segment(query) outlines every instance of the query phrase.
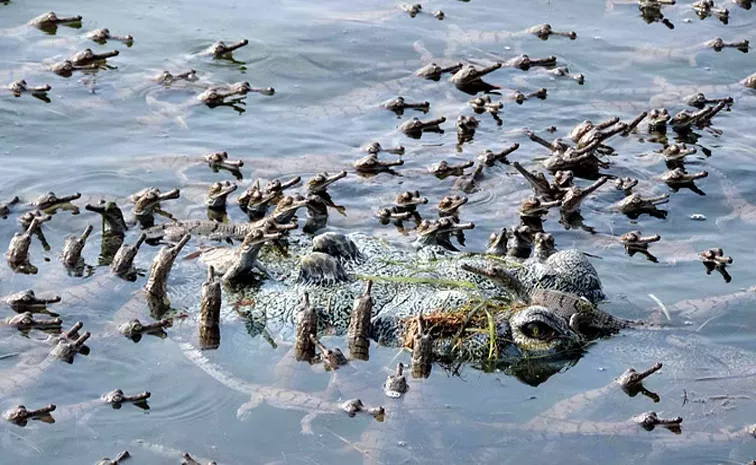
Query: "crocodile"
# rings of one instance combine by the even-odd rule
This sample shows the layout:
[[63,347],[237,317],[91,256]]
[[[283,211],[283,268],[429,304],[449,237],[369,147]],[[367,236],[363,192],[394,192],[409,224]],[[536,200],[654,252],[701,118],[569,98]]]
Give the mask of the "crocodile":
[[[162,223],[143,230],[148,242],[153,242],[157,240],[175,241],[187,234],[205,237],[216,240],[231,239],[241,241],[251,232],[260,228],[269,219],[265,218],[251,223],[222,223],[214,221],[200,220],[191,220]],[[297,209],[307,206],[307,200],[288,196],[280,201],[270,216],[278,225],[284,225],[290,222]]]
[[65,421],[71,419],[82,419],[105,406],[109,406],[112,410],[119,410],[125,405],[130,404],[139,409],[145,411],[151,410],[148,401],[152,395],[148,390],[131,395],[127,395],[120,389],[115,389],[105,393],[96,398],[66,405],[57,405],[55,416],[57,421]]
[[72,27],[81,27],[82,15],[68,16],[59,16],[55,13],[51,11],[40,15],[32,19],[27,23],[28,25],[39,29],[50,34],[54,34],[57,30],[58,25],[64,25]]
[[52,88],[49,84],[34,86],[28,84],[26,80],[20,79],[9,84],[7,88],[15,97],[19,97],[23,94],[27,93],[47,103],[51,101],[47,94]]
[[32,234],[38,231],[42,222],[51,219],[48,214],[46,218],[34,218],[31,222],[26,230],[22,233],[15,233],[9,245],[6,257],[9,265],[15,272],[27,274],[36,274],[38,270],[37,267],[30,263],[29,254],[29,250],[31,243]]
[[129,34],[125,35],[120,35],[112,34],[108,28],[100,28],[89,32],[86,36],[89,39],[101,45],[106,44],[108,40],[111,40],[123,42],[127,47],[132,47],[134,40],[133,36]]
[[202,51],[201,50],[200,55],[208,56],[212,56],[215,58],[228,58],[232,52],[244,46],[248,45],[249,41],[247,39],[243,39],[237,42],[229,44],[228,45],[222,41],[218,41],[214,43]]
[[19,405],[2,413],[2,418],[6,421],[10,422],[22,427],[27,425],[28,420],[39,420],[48,423],[55,423],[55,419],[49,414],[57,408],[54,404],[50,404],[41,408],[32,410],[27,409],[24,405]]
[[39,329],[45,331],[59,332],[63,321],[60,318],[56,317],[49,319],[36,319],[31,312],[27,311],[0,321],[0,326],[9,326],[14,327],[23,332],[27,332],[31,329]]
[[59,316],[48,311],[47,306],[61,301],[61,296],[43,297],[36,297],[34,290],[29,289],[24,291],[16,292],[0,298],[0,302],[4,303],[17,312],[47,313],[51,316]]
[[125,460],[131,457],[130,453],[128,451],[124,450],[117,455],[116,458],[112,459],[105,457],[99,460],[95,465],[119,465]]
[[[222,84],[215,84],[209,83],[205,85],[200,93],[186,101],[175,104],[160,100],[150,93],[145,99],[149,107],[162,116],[174,118],[181,124],[186,127],[185,116],[195,107],[204,105],[209,108],[228,107],[242,115],[246,110],[246,95],[252,92],[267,96],[275,95],[275,89],[271,87],[253,87],[248,81],[239,81],[234,83]],[[169,90],[162,86],[163,91]]]
[[86,242],[89,236],[94,229],[92,225],[88,225],[80,237],[72,236],[67,237],[65,241],[61,257],[61,260],[66,268],[73,274],[79,276],[83,275],[84,261],[81,255]]
[[[491,299],[510,299],[514,296],[459,266],[457,254],[441,247],[456,230],[468,226],[443,217],[436,225],[422,228],[416,245],[421,253],[408,256],[406,251],[361,233],[343,235],[331,232],[318,235],[311,241],[298,237],[290,237],[290,249],[295,251],[292,258],[269,257],[264,251],[257,259],[284,279],[263,282],[251,289],[240,288],[241,300],[250,303],[238,309],[244,315],[250,332],[263,320],[268,331],[286,333],[292,328],[303,293],[307,292],[311,306],[317,310],[320,331],[346,333],[353,301],[362,293],[361,279],[372,280],[373,318],[370,338],[386,345],[401,345],[407,338],[412,325],[409,320],[424,310],[443,319],[444,312],[458,312],[478,306],[493,305]],[[479,357],[495,344],[502,358],[536,354],[545,355],[556,340],[550,338],[556,334],[562,334],[559,345],[578,347],[582,338],[568,327],[566,322],[543,306],[509,308],[504,303],[497,321],[496,341],[489,341],[486,334],[463,346],[462,357]],[[544,323],[539,329],[550,342],[536,342],[528,331],[533,320]],[[585,293],[596,301],[604,297],[594,269],[593,280],[599,284]],[[436,355],[442,358],[451,349],[446,340],[435,345]],[[209,264],[219,263],[224,255],[216,249],[213,256],[203,260]],[[487,259],[472,256],[466,264],[477,263],[480,268],[487,266]],[[559,262],[559,257],[577,255],[577,251],[566,251],[549,262]],[[513,334],[519,339],[516,345],[509,344]],[[300,272],[290,272],[298,267]]]

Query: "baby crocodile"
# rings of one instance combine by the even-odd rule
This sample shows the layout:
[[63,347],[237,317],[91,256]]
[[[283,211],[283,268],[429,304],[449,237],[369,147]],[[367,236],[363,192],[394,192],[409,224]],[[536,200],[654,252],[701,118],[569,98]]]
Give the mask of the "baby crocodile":
[[5,420],[22,427],[26,426],[28,420],[40,420],[46,423],[54,423],[54,418],[49,414],[57,408],[53,403],[46,406],[35,410],[28,410],[25,406],[21,405],[3,412],[2,417]]
[[122,42],[129,47],[133,44],[134,39],[130,34],[124,35],[118,35],[112,34],[108,28],[100,28],[89,32],[86,37],[101,45],[107,43],[108,40],[113,40]]
[[33,313],[45,313],[47,305],[57,303],[61,301],[61,296],[56,296],[47,298],[37,297],[34,291],[30,289],[18,292],[0,298],[0,302],[4,303],[11,307],[15,311],[20,312],[29,311]]
[[50,12],[39,15],[28,22],[28,25],[35,27],[46,32],[54,34],[57,30],[57,26],[61,24],[73,25],[78,23],[80,25],[82,18],[80,15],[72,16],[59,16],[53,12]]
[[64,244],[61,260],[68,269],[74,269],[81,266],[83,269],[83,261],[81,254],[85,245],[86,241],[93,230],[93,225],[88,225],[80,237],[72,236],[67,237]]
[[107,457],[101,459],[94,465],[119,465],[125,460],[131,457],[130,453],[125,450],[118,454],[118,455],[115,459],[111,459]]
[[234,51],[244,46],[248,45],[249,41],[245,39],[240,40],[240,41],[226,45],[223,41],[218,41],[214,43],[210,46],[201,52],[202,55],[211,55],[215,57],[215,58],[219,58],[230,55]]
[[39,329],[47,331],[52,330],[60,330],[63,321],[57,317],[49,319],[36,319],[31,312],[27,311],[11,317],[6,318],[0,325],[5,325],[14,327],[22,331],[27,331],[31,329]]
[[24,79],[20,79],[13,82],[6,87],[15,97],[19,97],[23,94],[26,93],[30,94],[49,103],[49,99],[46,94],[52,89],[50,85],[46,84],[41,86],[33,86],[28,84]]
[[78,192],[67,196],[58,197],[54,192],[49,192],[40,196],[29,204],[33,208],[48,213],[52,213],[55,209],[70,203],[71,201],[79,199],[82,195]]
[[[160,239],[168,241],[174,241],[186,234],[197,236],[208,237],[215,240],[231,239],[241,241],[245,238],[247,234],[261,227],[269,219],[263,219],[253,223],[222,223],[214,221],[200,220],[192,220],[163,223],[144,230],[147,240],[152,241]],[[304,207],[307,203],[306,199],[296,200],[291,196],[282,200],[271,215],[277,224],[283,225],[289,222],[297,209]]]
[[34,274],[38,271],[36,267],[30,263],[29,256],[29,248],[31,244],[32,234],[38,231],[42,222],[51,219],[49,215],[41,219],[35,217],[31,222],[25,232],[21,233],[15,233],[10,243],[6,256],[9,265],[15,272],[27,274]]

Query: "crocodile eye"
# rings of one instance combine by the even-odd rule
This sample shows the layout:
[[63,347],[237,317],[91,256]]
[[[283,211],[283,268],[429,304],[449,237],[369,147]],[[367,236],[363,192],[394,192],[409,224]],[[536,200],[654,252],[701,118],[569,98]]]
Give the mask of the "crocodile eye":
[[529,322],[521,329],[522,333],[526,336],[534,339],[546,341],[552,340],[556,336],[556,332],[553,328],[546,324],[542,322]]

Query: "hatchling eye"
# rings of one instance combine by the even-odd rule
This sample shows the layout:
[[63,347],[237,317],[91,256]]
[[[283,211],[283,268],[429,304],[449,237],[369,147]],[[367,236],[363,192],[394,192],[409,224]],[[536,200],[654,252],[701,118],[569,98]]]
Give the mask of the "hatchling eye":
[[531,322],[522,327],[522,332],[528,337],[535,339],[547,341],[553,339],[556,334],[555,330],[547,324],[540,322]]

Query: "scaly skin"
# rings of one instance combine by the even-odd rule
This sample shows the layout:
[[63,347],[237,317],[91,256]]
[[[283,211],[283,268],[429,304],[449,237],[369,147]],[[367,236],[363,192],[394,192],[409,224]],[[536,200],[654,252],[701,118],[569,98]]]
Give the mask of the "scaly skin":
[[[349,277],[346,270],[373,280],[372,291],[375,318],[373,322],[371,338],[383,344],[395,345],[400,343],[407,319],[421,311],[440,308],[451,310],[469,305],[472,300],[486,296],[493,288],[483,281],[460,270],[453,253],[446,252],[426,240],[417,259],[408,259],[406,253],[363,235],[351,235],[360,251],[359,258],[355,255],[337,254],[336,249],[349,250],[355,246],[346,247],[347,240],[336,235],[323,242],[316,236],[315,243],[335,244],[326,248],[314,247],[313,252],[301,259],[301,268],[298,276],[290,271],[296,262],[279,258],[269,263],[264,255],[259,260],[279,274],[290,274],[283,282],[287,292],[281,292],[280,284],[263,282],[261,288],[243,299],[252,303],[243,310],[251,320],[264,309],[269,330],[293,326],[296,308],[303,292],[308,292],[315,308],[328,305],[328,314],[319,314],[319,328],[330,328],[338,334],[346,331],[350,318],[352,303],[362,292],[362,283]],[[509,325],[516,334],[521,334],[521,326],[547,310],[534,308],[511,313],[513,319],[506,323],[507,313],[502,314],[502,333],[497,335],[496,344],[501,346],[500,354],[545,354],[554,347],[523,336],[513,348],[506,341],[511,340]],[[484,335],[464,346],[463,352],[472,357],[487,356],[489,347],[488,336]],[[453,221],[447,225],[443,222],[432,228],[436,235],[448,235],[461,225]],[[554,331],[571,333],[565,322],[557,323],[547,318],[544,323]],[[418,283],[403,283],[403,279],[418,280],[410,270],[416,267],[434,268],[425,272]],[[471,289],[465,289],[468,284],[456,289],[452,282],[456,280],[462,282],[473,281]],[[439,354],[447,354],[448,347],[442,341],[436,347]],[[291,243],[299,255],[307,252],[301,244]],[[432,265],[422,256],[433,255],[438,260]],[[562,341],[569,345],[572,339],[566,336]],[[344,242],[344,247],[334,245]]]
[[537,233],[535,237],[535,246],[534,257],[510,270],[502,266],[496,266],[492,265],[485,267],[469,263],[462,264],[462,268],[472,273],[487,277],[507,288],[511,289],[527,302],[535,289],[542,288],[565,292],[587,298],[591,302],[595,304],[607,298],[601,288],[601,282],[595,269],[588,261],[583,253],[574,249],[557,252],[553,249],[553,237],[547,234]]
[[[186,234],[190,234],[194,236],[208,237],[215,240],[221,240],[227,238],[242,241],[247,234],[259,228],[260,222],[250,223],[220,223],[215,221],[197,220],[182,221],[184,222],[163,223],[147,229],[144,232],[148,240],[162,239],[167,240],[173,240]],[[303,202],[298,208],[305,205]]]

